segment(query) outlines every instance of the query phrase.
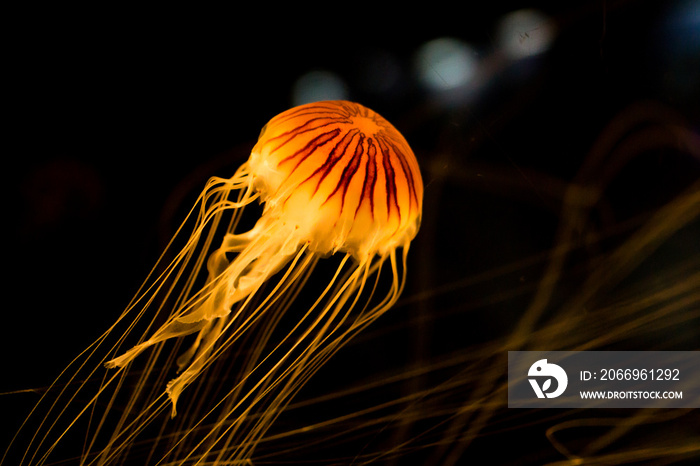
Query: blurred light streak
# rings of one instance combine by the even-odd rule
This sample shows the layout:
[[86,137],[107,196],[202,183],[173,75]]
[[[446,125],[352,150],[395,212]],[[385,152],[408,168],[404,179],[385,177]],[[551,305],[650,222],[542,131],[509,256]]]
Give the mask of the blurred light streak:
[[674,2],[670,8],[668,14],[664,19],[666,32],[670,37],[671,41],[667,45],[671,48],[673,52],[684,54],[693,54],[698,58],[697,54],[700,53],[700,0],[684,0]]
[[682,0],[670,2],[665,14],[660,17],[655,36],[655,47],[659,63],[656,71],[663,82],[663,86],[670,95],[676,100],[690,102],[700,100],[700,89],[698,85],[700,81],[700,0]]

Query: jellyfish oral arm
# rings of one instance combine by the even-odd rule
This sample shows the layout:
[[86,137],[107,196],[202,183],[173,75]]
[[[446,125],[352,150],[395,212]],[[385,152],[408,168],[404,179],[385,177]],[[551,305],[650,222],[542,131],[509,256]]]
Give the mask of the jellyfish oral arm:
[[[268,215],[264,215],[252,230],[242,234],[227,234],[224,238],[221,247],[212,253],[208,261],[208,283],[175,316],[158,329],[151,337],[117,357],[105,363],[106,368],[125,367],[146,349],[164,341],[200,332],[191,347],[177,359],[179,371],[185,370],[169,383],[166,390],[173,403],[173,417],[177,399],[183,388],[203,370],[210,354],[224,327],[229,327],[239,317],[245,306],[237,308],[236,314],[231,315],[231,309],[234,304],[252,295],[273,275],[286,265],[299,251],[301,243],[292,229],[285,230],[285,225]],[[226,253],[239,252],[233,261],[229,262]]]
[[150,347],[158,343],[166,340],[172,338],[180,337],[189,335],[202,329],[206,325],[206,321],[202,321],[191,323],[181,323],[177,319],[162,327],[149,339],[125,352],[120,356],[104,363],[106,368],[111,369],[125,366],[145,350]]

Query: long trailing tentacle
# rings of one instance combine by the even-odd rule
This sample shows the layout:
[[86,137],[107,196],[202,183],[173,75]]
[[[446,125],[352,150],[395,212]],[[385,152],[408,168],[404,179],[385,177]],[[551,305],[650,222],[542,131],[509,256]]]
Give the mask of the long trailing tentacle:
[[[213,454],[217,446],[215,461],[243,461],[251,456],[257,444],[294,396],[321,366],[357,333],[379,317],[394,304],[404,287],[406,275],[406,246],[400,266],[394,251],[386,257],[362,264],[351,264],[347,255],[319,297],[305,312],[296,323],[257,364],[255,368],[246,374],[246,379],[254,380],[254,385],[239,396],[233,396],[234,389],[226,396],[227,402],[219,422],[187,455]],[[384,262],[390,262],[391,285],[387,294],[376,302],[372,302]],[[274,358],[274,365],[258,375],[265,361]],[[368,290],[367,283],[370,277],[374,277],[372,286]]]

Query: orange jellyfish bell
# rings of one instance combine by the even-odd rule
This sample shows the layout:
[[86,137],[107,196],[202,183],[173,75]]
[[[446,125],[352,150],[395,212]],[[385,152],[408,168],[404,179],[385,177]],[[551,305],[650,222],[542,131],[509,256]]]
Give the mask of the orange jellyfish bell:
[[[403,136],[384,118],[362,105],[344,101],[324,101],[292,108],[271,119],[263,129],[250,157],[231,178],[211,178],[178,234],[193,221],[192,232],[170,264],[161,264],[117,321],[65,370],[33,412],[35,416],[47,407],[36,432],[31,437],[22,464],[45,464],[59,441],[85,417],[89,418],[82,457],[83,462],[106,464],[143,464],[144,445],[149,445],[147,457],[153,464],[184,464],[197,457],[197,464],[247,464],[274,421],[310,377],[350,338],[374,321],[396,302],[405,285],[408,248],[420,227],[423,187],[417,160]],[[244,207],[257,200],[264,203],[263,213],[250,231],[237,232]],[[335,272],[313,273],[320,259],[340,252]],[[310,282],[321,285],[317,295],[301,300],[302,290]],[[99,389],[88,397],[89,384],[96,380]],[[145,431],[160,433],[154,438],[141,439]],[[160,419],[161,428],[146,428]],[[78,399],[89,399],[87,406],[77,404]],[[101,375],[102,365],[114,370]]]
[[408,244],[418,232],[421,215],[423,186],[417,162],[406,140],[389,122],[373,111],[359,104],[345,101],[328,101],[308,104],[290,109],[272,119],[264,128],[248,162],[255,187],[266,204],[264,215],[282,223],[302,241],[309,242],[311,251],[324,255],[340,251],[350,252],[358,261],[365,261],[374,254],[385,255],[389,251]]

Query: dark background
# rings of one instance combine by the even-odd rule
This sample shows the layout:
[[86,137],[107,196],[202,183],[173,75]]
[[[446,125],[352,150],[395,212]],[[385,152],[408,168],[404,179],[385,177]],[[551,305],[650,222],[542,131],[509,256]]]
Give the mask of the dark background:
[[[406,300],[383,326],[399,326],[401,316],[425,307],[448,312],[455,320],[429,326],[421,339],[392,343],[380,337],[369,338],[369,351],[387,352],[387,363],[365,357],[364,379],[425,358],[435,362],[444,354],[507,334],[519,309],[471,311],[490,297],[515,290],[526,280],[537,281],[537,268],[528,276],[504,276],[469,287],[463,281],[552,248],[560,202],[543,183],[566,183],[573,178],[601,131],[622,111],[641,102],[659,103],[687,127],[698,129],[698,1],[627,1],[426,3],[400,7],[388,15],[358,4],[326,4],[324,10],[240,6],[232,11],[191,11],[186,8],[50,7],[10,12],[5,20],[10,26],[3,59],[3,173],[6,181],[4,236],[6,273],[2,324],[0,393],[45,387],[78,352],[99,336],[127,304],[210,175],[228,176],[246,159],[265,121],[292,105],[295,80],[311,70],[329,70],[344,79],[349,96],[387,117],[408,138],[422,167],[426,199],[423,229],[413,245]],[[557,24],[557,37],[546,54],[517,65],[500,67],[470,100],[433,95],[422,87],[413,69],[417,49],[434,38],[452,37],[473,45],[477,59],[486,61],[497,52],[495,25],[504,14],[523,7],[539,8]],[[613,192],[616,221],[658,208],[699,177],[700,162],[685,150],[650,154]],[[35,392],[1,395],[2,426],[13,432],[37,398]],[[372,60],[380,53],[399,65],[399,79],[381,90],[369,76],[389,62]],[[680,256],[698,256],[697,224],[674,248]],[[534,461],[562,459],[544,439],[540,426]],[[689,349],[691,339],[679,339],[676,349]],[[673,11],[684,11],[685,22],[673,19]],[[513,458],[503,450],[502,463]],[[419,297],[434,290],[437,297]]]

